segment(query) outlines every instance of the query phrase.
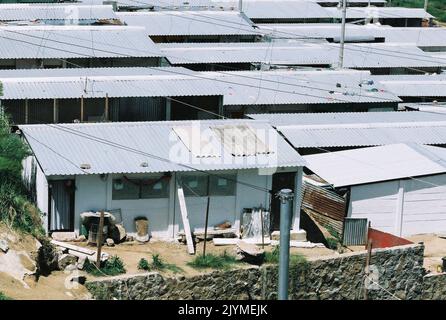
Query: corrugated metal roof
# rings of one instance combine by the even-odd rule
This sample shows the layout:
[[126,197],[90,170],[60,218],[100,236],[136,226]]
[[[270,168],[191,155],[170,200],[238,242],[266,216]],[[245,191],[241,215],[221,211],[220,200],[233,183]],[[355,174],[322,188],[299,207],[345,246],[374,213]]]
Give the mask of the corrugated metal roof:
[[409,125],[412,123],[415,125],[422,122],[435,122],[441,120],[446,121],[446,116],[442,117],[428,112],[338,112],[334,113],[292,113],[260,114],[249,114],[247,116],[253,119],[267,121],[275,127],[289,126],[314,128],[318,126],[324,126],[327,128],[335,128],[343,125],[356,124],[362,124],[368,127],[378,123],[385,123],[397,126],[399,124]]
[[437,81],[429,80],[424,81],[420,80],[416,80],[412,81],[408,80],[404,81],[381,81],[382,84],[387,90],[400,97],[442,97],[446,96],[446,79]]
[[[268,154],[258,154],[254,156],[235,157],[227,153],[221,145],[222,157],[202,158],[192,156],[190,152],[172,129],[180,126],[193,127],[199,132],[198,139],[206,138],[211,140],[212,127],[229,123],[225,120],[210,120],[208,121],[180,121],[121,123],[81,124],[47,125],[32,125],[20,126],[46,176],[63,175],[73,175],[115,173],[141,173],[179,171],[194,171],[194,167],[203,171],[216,170],[259,168],[292,167],[301,166],[305,164],[301,156],[279,136],[277,132],[264,122],[244,120],[231,120],[232,125],[239,123],[248,124],[254,129],[273,152]],[[91,168],[83,171],[79,168],[83,164],[88,164]],[[112,143],[105,144],[95,139],[91,139],[92,136]],[[132,153],[129,149],[138,150]]]
[[15,21],[48,20],[87,20],[110,19],[117,19],[111,5],[82,5],[60,4],[0,4],[0,21]]
[[387,102],[391,101],[396,102],[401,100],[397,97],[385,91],[378,83],[368,84],[370,73],[366,71],[321,71],[289,71],[256,71],[234,72],[203,72],[202,75],[217,80],[216,85],[220,86],[224,93],[224,105],[273,105],[296,104],[317,104]]
[[88,69],[30,70],[28,76],[22,76],[26,71],[22,70],[14,77],[14,70],[0,71],[0,80],[3,86],[3,94],[0,99],[29,99],[78,98],[82,96],[86,98],[111,97],[148,97],[171,96],[198,96],[223,95],[223,90],[212,81],[201,77],[196,77],[194,72],[183,68],[132,68],[127,72],[127,68],[107,69]]
[[[417,18],[421,19],[426,18],[433,18],[433,16],[421,8],[386,7],[349,7],[347,11],[347,19],[371,19],[375,18],[382,19],[392,19]],[[336,7],[323,8],[329,12],[331,17],[341,19],[342,17],[342,11]]]
[[[316,3],[308,1],[289,1],[245,0],[242,3],[243,12],[251,19],[301,19],[324,18],[329,18],[333,15],[320,5]],[[228,1],[215,0],[216,5],[228,6]],[[238,1],[229,1],[233,7],[238,8]]]
[[[282,65],[313,65],[330,64],[337,65],[339,57],[339,44],[332,43],[328,44],[299,42],[273,42],[269,43],[178,43],[162,44],[158,46],[172,64],[222,63],[258,63]],[[346,43],[344,57],[344,67],[349,68],[386,68],[409,67],[437,67],[446,66],[446,60],[433,57],[421,50],[414,44],[376,43],[364,43],[354,44]]]
[[128,25],[146,27],[146,32],[149,36],[182,35],[255,35],[260,34],[252,26],[249,20],[239,13],[235,12],[201,11],[182,11],[178,12],[172,11],[162,11],[160,12],[121,12],[117,13],[118,17]]
[[[257,24],[257,27],[266,35],[268,35],[274,38],[295,39],[306,39],[310,38],[319,39],[333,38],[340,37],[341,33],[341,24],[335,23],[314,23],[302,24],[294,23],[296,24],[284,23],[277,23],[273,24]],[[362,25],[346,24],[346,38],[353,37],[365,36],[374,37],[376,32],[373,31],[377,28],[372,28],[367,25]]]
[[[372,24],[360,25],[346,24],[346,39],[352,39],[385,38],[385,42],[398,43],[414,43],[420,47],[427,47],[446,46],[446,28],[438,27],[425,28],[423,27],[416,27],[404,28],[385,26],[380,26]],[[341,24],[332,24],[328,23],[326,24],[259,24],[257,25],[263,33],[274,38],[295,39],[306,39],[310,38],[319,39],[323,39],[332,38],[338,40],[341,34]]]
[[335,53],[330,51],[330,48],[324,48],[302,43],[257,43],[183,43],[161,44],[158,46],[172,64],[216,63],[250,63],[311,65],[318,65],[331,64],[335,62]]
[[[344,54],[344,66],[348,68],[385,68],[408,67],[435,67],[446,66],[446,60],[432,57],[427,53],[423,51],[414,44],[386,43],[367,43],[353,44],[349,43],[345,45],[346,50]],[[330,44],[329,46],[339,48],[339,44]]]
[[[433,74],[429,75],[422,75],[380,76],[372,76],[376,81],[380,82],[383,86],[396,95],[402,97],[441,97],[446,96],[446,74]],[[446,62],[446,58],[441,60]]]
[[417,112],[390,112],[346,113],[290,114],[277,115],[257,114],[248,116],[254,119],[269,120],[271,124],[277,128],[295,148],[315,148],[372,146],[399,143],[446,144],[446,116],[427,112]]
[[419,126],[412,124],[405,126],[400,125],[396,127],[386,126],[373,127],[373,126],[366,127],[340,128],[322,128],[318,129],[285,127],[281,127],[279,130],[290,142],[296,148],[315,148],[338,147],[351,147],[368,146],[385,145],[395,143],[408,143],[412,142],[422,144],[430,144],[435,145],[446,144],[446,123],[434,125],[431,123],[427,124],[432,126]]
[[162,75],[166,76],[171,75],[173,76],[178,75],[199,75],[200,73],[181,67],[110,67],[106,68],[66,68],[44,69],[12,69],[0,70],[0,79],[13,78],[46,78],[51,79],[55,77],[62,78],[93,76],[107,76],[111,77],[128,76],[145,76]]
[[[330,18],[331,14],[318,4],[311,1],[297,0],[243,0],[242,4],[244,13],[251,19],[300,19],[323,18]],[[153,0],[145,2],[154,6],[156,10],[169,9],[181,10],[202,9],[228,11],[238,11],[239,0],[193,0],[189,1],[181,0],[167,1]],[[134,6],[143,5],[144,1],[138,2],[136,1],[132,3]],[[124,1],[129,3],[129,0]]]
[[307,162],[307,167],[319,176],[336,187],[370,183],[428,175],[438,174],[446,172],[446,149],[438,147],[427,146],[411,144],[395,144],[383,146],[374,147],[304,156],[304,158]]
[[154,43],[146,36],[144,28],[124,26],[16,26],[9,26],[7,27],[0,27],[0,59],[7,59],[65,58],[106,57],[159,57],[163,56]]

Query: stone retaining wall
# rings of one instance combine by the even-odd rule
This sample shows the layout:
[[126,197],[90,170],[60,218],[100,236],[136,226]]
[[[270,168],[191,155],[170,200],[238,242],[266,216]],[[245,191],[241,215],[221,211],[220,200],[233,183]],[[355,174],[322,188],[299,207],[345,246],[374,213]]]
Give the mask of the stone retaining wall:
[[446,273],[442,273],[438,274],[426,275],[423,282],[423,290],[422,299],[427,300],[446,300]]
[[[156,272],[134,275],[129,275],[105,278],[87,282],[86,286],[96,299],[259,299],[275,299],[277,295],[277,285],[278,269],[276,265],[267,265],[259,267],[253,267],[228,271],[217,271],[193,277],[165,277]],[[305,263],[290,267],[290,299],[364,299],[364,270],[366,255],[366,251],[360,251],[323,259],[311,260]],[[369,282],[368,299],[420,299],[423,291],[423,280],[424,272],[423,263],[424,245],[406,245],[392,248],[373,250],[371,262],[371,278],[377,283]],[[446,277],[442,281],[446,282]]]

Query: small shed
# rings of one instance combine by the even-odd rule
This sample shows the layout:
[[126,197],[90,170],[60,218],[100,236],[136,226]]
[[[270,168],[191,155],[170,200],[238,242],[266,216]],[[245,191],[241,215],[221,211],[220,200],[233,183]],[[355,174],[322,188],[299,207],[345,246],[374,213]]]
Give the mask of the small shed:
[[410,144],[395,144],[390,145],[304,156],[308,169],[324,180],[326,186],[330,186],[337,192],[347,192],[348,206],[347,217],[354,218],[366,218],[370,221],[373,228],[399,236],[408,236],[417,234],[442,232],[446,230],[446,149],[438,147]]
[[0,81],[2,85],[2,91],[0,95],[0,106],[11,115],[14,124],[90,122],[109,121],[147,121],[170,120],[188,120],[213,118],[221,114],[223,90],[216,86],[212,80],[197,76],[195,72],[182,68],[161,67],[136,68],[87,68],[16,70],[0,70]]
[[[291,187],[296,194],[300,194],[303,159],[267,122],[248,120],[208,120],[204,121],[172,121],[154,122],[46,125],[25,125],[20,128],[33,153],[24,163],[24,178],[39,208],[45,215],[45,228],[48,232],[66,230],[79,232],[81,212],[119,209],[125,227],[129,233],[135,232],[133,218],[143,216],[148,219],[152,236],[166,239],[175,237],[183,227],[178,188],[183,188],[191,229],[204,228],[207,204],[209,200],[209,227],[228,221],[235,230],[239,229],[241,216],[245,209],[260,208],[269,211],[277,199],[270,196],[278,178],[287,177],[290,183],[283,187]],[[294,225],[298,227],[299,210],[295,210]],[[300,197],[296,197],[294,208],[300,208]],[[279,215],[272,209],[272,217]]]

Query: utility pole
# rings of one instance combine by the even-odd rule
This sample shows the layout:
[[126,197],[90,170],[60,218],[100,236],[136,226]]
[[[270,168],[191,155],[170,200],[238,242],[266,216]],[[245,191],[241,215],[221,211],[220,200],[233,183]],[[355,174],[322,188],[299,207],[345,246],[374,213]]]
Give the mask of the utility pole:
[[239,12],[242,13],[243,11],[243,4],[242,0],[239,0]]
[[100,215],[99,225],[97,234],[96,238],[97,244],[97,255],[96,264],[97,268],[100,268],[101,259],[102,249],[103,236],[104,220],[104,210],[101,210]]
[[288,292],[289,272],[290,238],[291,218],[292,214],[293,194],[290,189],[283,189],[277,194],[281,201],[280,210],[280,242],[279,265],[279,273],[278,296],[278,300],[288,300]]
[[339,59],[338,66],[341,70],[342,69],[344,64],[344,52],[345,40],[346,22],[347,4],[347,0],[342,0],[342,26],[341,33],[340,46]]
[[427,11],[428,7],[428,0],[425,0],[424,3],[424,10]]

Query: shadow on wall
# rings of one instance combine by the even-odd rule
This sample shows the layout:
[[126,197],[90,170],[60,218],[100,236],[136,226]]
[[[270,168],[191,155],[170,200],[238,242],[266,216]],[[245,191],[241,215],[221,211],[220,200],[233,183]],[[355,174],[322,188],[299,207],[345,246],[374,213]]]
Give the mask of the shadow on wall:
[[307,232],[307,240],[314,243],[323,243],[327,248],[328,244],[326,239],[326,235],[322,232],[322,227],[317,225],[313,219],[303,210],[301,210],[300,227]]

